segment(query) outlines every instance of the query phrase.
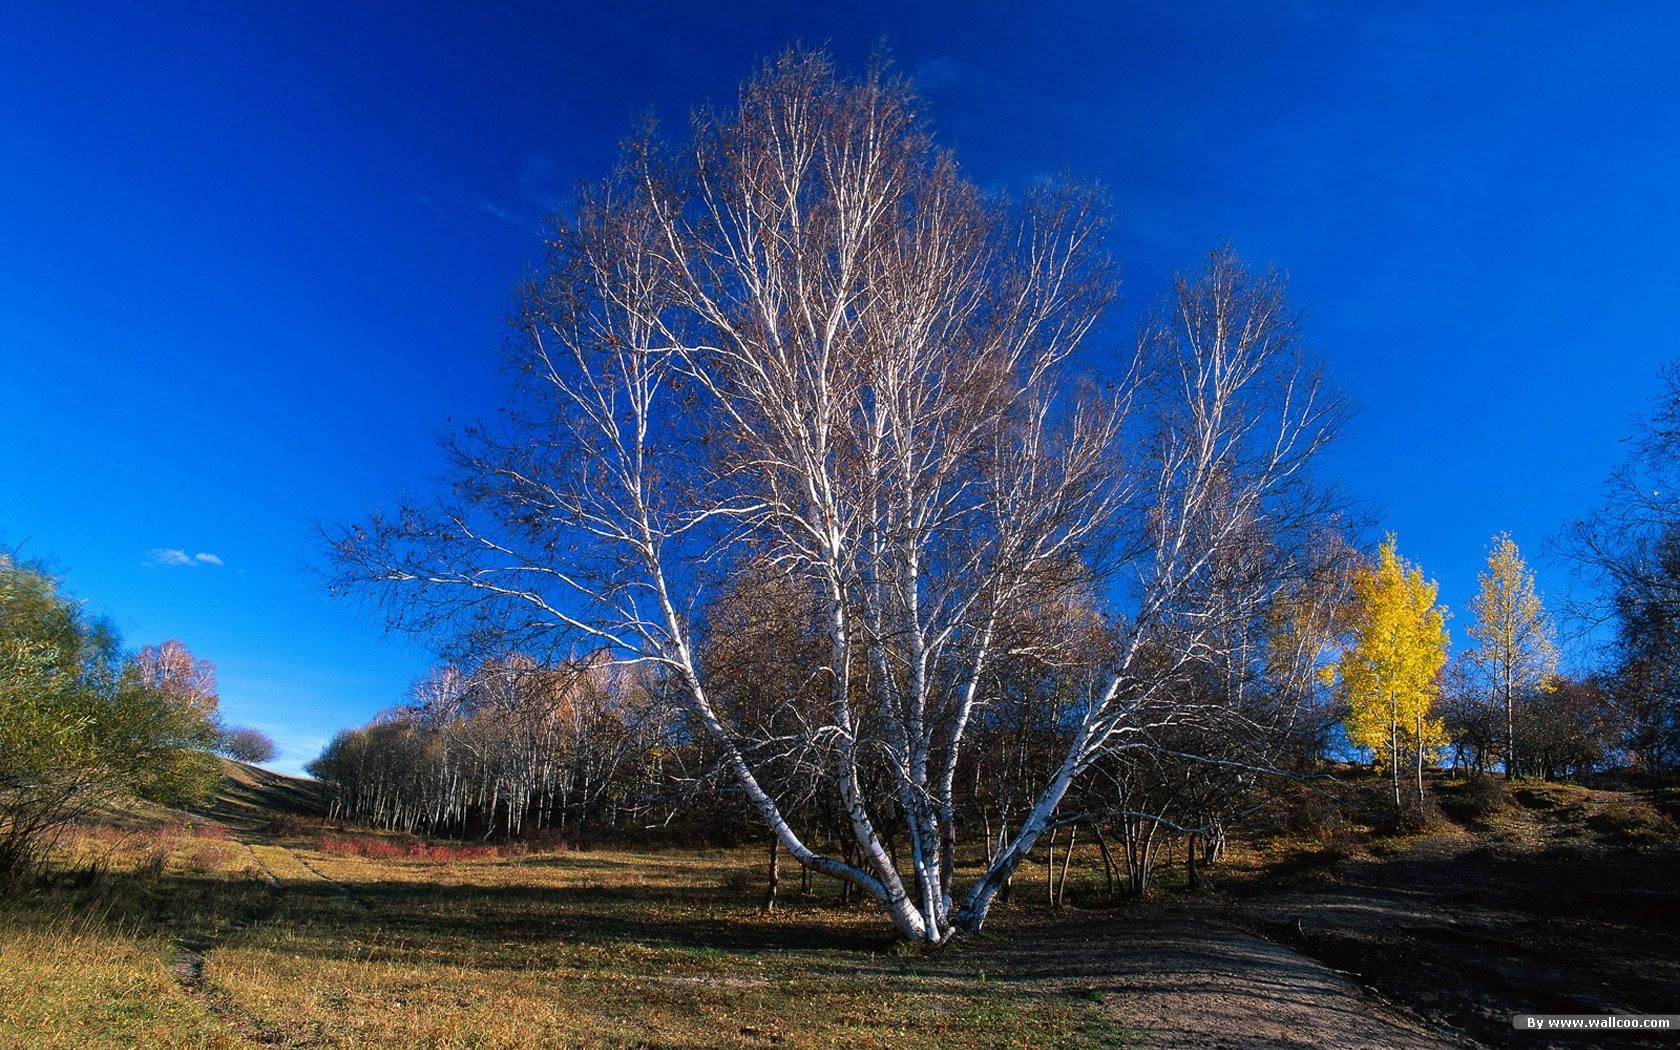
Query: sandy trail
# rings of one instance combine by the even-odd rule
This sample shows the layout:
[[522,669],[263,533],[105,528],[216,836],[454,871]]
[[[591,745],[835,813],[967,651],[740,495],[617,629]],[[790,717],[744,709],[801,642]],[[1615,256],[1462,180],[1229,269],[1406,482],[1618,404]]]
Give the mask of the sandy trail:
[[1136,1045],[1173,1050],[1220,1048],[1318,1048],[1325,1050],[1435,1050],[1478,1045],[1449,1033],[1435,1030],[1372,995],[1327,966],[1289,948],[1196,916],[1168,914],[1124,920],[1105,920],[1025,931],[1010,943],[1003,980],[1062,984],[1065,993],[1092,999],[1103,1017],[1134,1036]]

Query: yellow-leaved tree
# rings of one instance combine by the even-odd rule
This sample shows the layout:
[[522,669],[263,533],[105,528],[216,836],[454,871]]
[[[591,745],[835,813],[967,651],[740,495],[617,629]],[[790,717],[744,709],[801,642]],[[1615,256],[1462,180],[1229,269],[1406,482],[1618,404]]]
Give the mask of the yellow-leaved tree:
[[1415,759],[1418,800],[1423,798],[1423,765],[1426,758],[1447,742],[1444,725],[1432,712],[1449,643],[1444,610],[1435,604],[1438,586],[1398,556],[1395,535],[1389,534],[1380,547],[1376,563],[1358,570],[1354,585],[1353,628],[1336,668],[1342,695],[1349,709],[1344,725],[1351,743],[1374,751],[1379,764],[1391,772],[1396,809],[1401,807],[1399,768],[1408,754]]
[[1478,644],[1468,660],[1494,704],[1503,707],[1504,720],[1503,763],[1507,780],[1519,775],[1515,727],[1517,702],[1548,688],[1557,670],[1558,655],[1550,620],[1534,587],[1534,578],[1508,532],[1499,534],[1490,547],[1486,570],[1479,577],[1480,590],[1470,606],[1475,619],[1468,632]]

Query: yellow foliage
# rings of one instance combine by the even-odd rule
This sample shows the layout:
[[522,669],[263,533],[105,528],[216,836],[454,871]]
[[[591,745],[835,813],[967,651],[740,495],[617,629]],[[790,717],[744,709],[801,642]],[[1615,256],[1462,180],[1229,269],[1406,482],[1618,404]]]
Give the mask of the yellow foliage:
[[1534,577],[1508,533],[1499,534],[1490,548],[1486,570],[1479,575],[1479,593],[1470,605],[1476,621],[1468,631],[1480,645],[1481,661],[1489,665],[1490,677],[1503,673],[1508,665],[1516,665],[1513,673],[1520,675],[1519,686],[1538,687],[1557,667],[1557,653],[1540,597],[1534,592]]
[[1435,604],[1439,587],[1398,556],[1394,536],[1390,534],[1380,547],[1376,564],[1360,571],[1355,581],[1355,621],[1351,643],[1344,649],[1337,667],[1343,695],[1350,707],[1345,726],[1350,742],[1373,751],[1383,766],[1398,765],[1402,755],[1420,750],[1427,756],[1447,742],[1442,719],[1431,715],[1448,646],[1444,610]]

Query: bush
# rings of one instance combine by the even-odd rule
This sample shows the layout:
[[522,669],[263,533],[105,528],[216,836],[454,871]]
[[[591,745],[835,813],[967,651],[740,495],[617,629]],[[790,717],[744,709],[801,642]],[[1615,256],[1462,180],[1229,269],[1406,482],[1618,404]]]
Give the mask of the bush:
[[1349,822],[1346,804],[1336,798],[1316,791],[1302,790],[1289,800],[1283,821],[1283,828],[1292,835],[1312,838],[1324,843],[1332,842],[1349,831]]
[[1440,822],[1441,811],[1433,796],[1426,796],[1421,802],[1416,799],[1406,799],[1401,809],[1396,812],[1390,807],[1373,822],[1373,831],[1381,835],[1410,835],[1428,831]]
[[80,604],[62,594],[59,581],[39,566],[0,551],[0,878],[27,869],[59,830],[96,805],[131,792],[169,803],[194,803],[209,794],[216,771],[205,749],[214,737],[214,695],[183,695],[148,674],[140,658],[178,643],[130,657],[122,652],[117,634],[108,624],[87,619]]
[[292,838],[303,837],[319,829],[324,822],[317,818],[308,818],[292,813],[280,813],[270,817],[265,826],[267,833],[271,835]]
[[1653,847],[1672,844],[1678,837],[1675,826],[1652,806],[1639,801],[1618,799],[1609,803],[1600,814],[1588,820],[1589,826],[1606,835],[1618,844],[1637,847]]
[[1502,780],[1488,775],[1475,775],[1452,791],[1442,794],[1441,807],[1450,815],[1461,820],[1483,820],[1504,808],[1509,802],[1505,784]]

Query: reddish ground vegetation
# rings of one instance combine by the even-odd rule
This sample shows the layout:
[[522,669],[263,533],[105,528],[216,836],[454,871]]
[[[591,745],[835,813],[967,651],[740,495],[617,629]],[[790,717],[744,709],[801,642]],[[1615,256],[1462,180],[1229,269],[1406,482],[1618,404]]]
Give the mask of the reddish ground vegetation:
[[493,844],[433,844],[425,841],[405,842],[381,837],[357,836],[353,837],[322,838],[316,844],[316,849],[326,854],[388,860],[407,859],[440,862],[449,862],[500,857],[517,851],[505,846]]

